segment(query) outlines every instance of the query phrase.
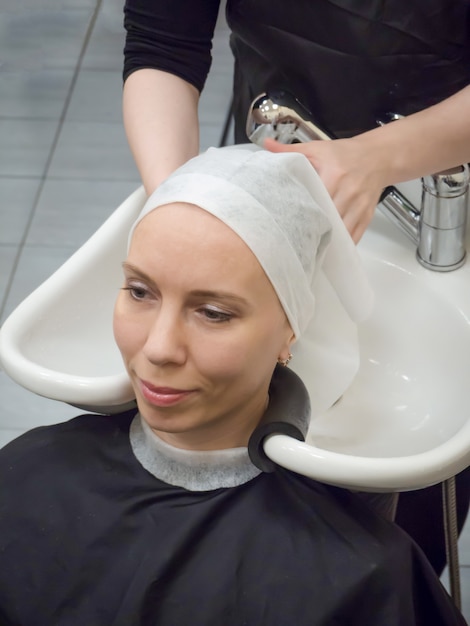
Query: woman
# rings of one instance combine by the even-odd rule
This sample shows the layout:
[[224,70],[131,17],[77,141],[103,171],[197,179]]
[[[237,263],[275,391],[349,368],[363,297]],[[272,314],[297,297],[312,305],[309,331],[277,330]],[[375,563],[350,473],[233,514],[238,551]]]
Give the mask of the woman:
[[[269,0],[174,0],[165,3],[146,0],[125,0],[126,43],[124,65],[124,120],[129,143],[148,194],[176,168],[198,153],[198,101],[211,63],[211,41],[220,5],[225,5],[235,63],[234,94],[235,142],[246,142],[245,124],[250,103],[262,92],[283,89],[295,95],[312,113],[315,121],[339,140],[284,146],[267,139],[265,147],[271,150],[304,153],[320,175],[354,241],[358,241],[369,224],[383,188],[470,161],[470,125],[464,123],[470,112],[470,4],[465,0],[390,0],[386,2],[341,0],[297,0],[294,4]],[[420,543],[440,574],[446,561],[441,516],[422,515],[425,509],[440,511],[440,486],[421,492],[406,493],[398,507],[397,521]],[[459,528],[463,528],[470,501],[470,468],[457,477]],[[376,122],[391,113],[405,118],[379,128]]]
[[[264,473],[252,461],[246,448],[280,404],[304,402],[298,413],[308,417],[308,399],[298,376],[281,374],[291,359],[316,358],[314,378],[306,380],[315,407],[341,394],[355,370],[353,319],[366,315],[371,302],[352,245],[334,249],[346,232],[332,205],[329,209],[318,192],[318,178],[302,155],[277,155],[255,150],[212,150],[181,168],[151,196],[131,233],[123,285],[116,302],[113,330],[136,394],[138,410],[114,416],[83,415],[66,423],[37,429],[17,439],[0,452],[0,623],[4,626],[136,626],[305,625],[354,624],[367,625],[465,624],[421,553],[399,529],[374,513],[360,497],[341,489],[325,486],[278,467]],[[342,279],[335,275],[331,256],[341,252],[349,271]],[[330,310],[329,324],[312,308]]]

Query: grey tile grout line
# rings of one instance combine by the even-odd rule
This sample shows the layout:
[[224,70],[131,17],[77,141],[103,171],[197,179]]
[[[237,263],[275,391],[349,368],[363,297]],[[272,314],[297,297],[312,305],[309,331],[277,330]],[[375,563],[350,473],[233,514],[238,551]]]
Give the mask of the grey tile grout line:
[[78,77],[89,42],[96,23],[97,18],[102,5],[102,0],[96,0],[96,4],[86,31],[84,39],[72,77],[72,78],[59,119],[47,160],[33,202],[29,217],[24,230],[23,235],[18,245],[18,249],[13,262],[9,278],[6,285],[0,309],[0,319],[2,319],[5,311],[7,301],[11,290],[25,242],[29,233],[36,209],[45,184],[50,167],[60,136]]

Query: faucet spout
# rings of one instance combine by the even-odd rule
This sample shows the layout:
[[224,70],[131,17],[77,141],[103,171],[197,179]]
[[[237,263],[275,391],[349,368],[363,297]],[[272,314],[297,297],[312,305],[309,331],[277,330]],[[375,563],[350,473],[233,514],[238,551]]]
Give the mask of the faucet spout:
[[[385,188],[381,196],[379,206],[386,216],[417,245],[417,261],[428,269],[442,272],[454,270],[462,266],[466,259],[465,242],[468,196],[470,178],[468,165],[464,164],[446,171],[427,176],[422,179],[422,191],[421,208],[417,208],[397,189],[392,186]],[[247,119],[246,130],[248,138],[254,143],[263,147],[264,140],[269,137],[286,144],[299,143],[320,139],[327,140],[334,139],[334,135],[326,131],[314,122],[311,113],[292,95],[283,91],[273,91],[268,94],[262,94],[253,101]],[[387,114],[387,119],[377,121],[381,125],[401,118],[399,114]]]
[[384,189],[379,201],[379,206],[391,221],[407,236],[417,245],[419,241],[420,212],[411,201],[392,185]]

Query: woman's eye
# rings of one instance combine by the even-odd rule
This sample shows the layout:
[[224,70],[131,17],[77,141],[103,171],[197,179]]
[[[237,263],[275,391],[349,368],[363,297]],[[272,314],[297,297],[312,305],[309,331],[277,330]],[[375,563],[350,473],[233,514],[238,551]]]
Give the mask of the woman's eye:
[[127,285],[129,286],[123,288],[123,290],[128,291],[131,297],[135,300],[141,300],[145,299],[148,295],[148,291],[145,287],[137,285]]
[[233,314],[219,309],[215,309],[207,307],[200,310],[206,319],[212,322],[224,322],[229,321],[233,318]]

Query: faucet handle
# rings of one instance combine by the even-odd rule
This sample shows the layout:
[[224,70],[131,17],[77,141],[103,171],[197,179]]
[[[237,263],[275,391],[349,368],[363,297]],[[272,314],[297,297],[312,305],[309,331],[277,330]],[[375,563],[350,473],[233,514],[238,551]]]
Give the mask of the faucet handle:
[[289,93],[284,91],[272,91],[268,94],[264,92],[253,101],[248,114],[246,126],[246,133],[250,141],[262,147],[266,138],[273,138],[283,144],[302,143],[314,140],[328,140],[334,138],[332,134],[326,132],[312,121],[312,114],[293,96]]
[[433,195],[443,198],[449,198],[462,195],[466,190],[470,182],[470,172],[468,164],[462,164],[444,171],[423,177],[423,186],[425,190]]
[[389,123],[395,121],[399,120],[404,118],[405,116],[402,115],[397,113],[390,112],[386,112],[385,114],[376,120],[377,125],[380,126],[384,126]]

